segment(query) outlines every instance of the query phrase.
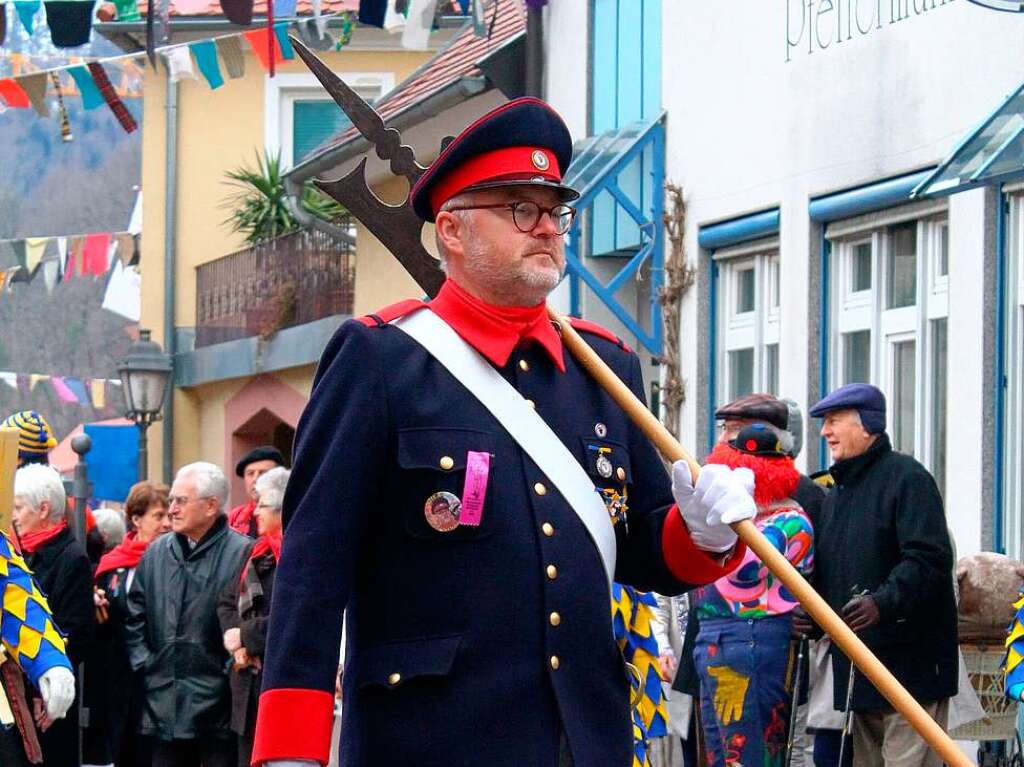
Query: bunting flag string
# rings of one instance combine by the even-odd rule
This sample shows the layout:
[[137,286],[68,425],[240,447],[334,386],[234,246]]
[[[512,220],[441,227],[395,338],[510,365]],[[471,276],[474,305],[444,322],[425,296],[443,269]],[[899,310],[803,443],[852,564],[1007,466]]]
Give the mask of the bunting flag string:
[[60,401],[69,405],[73,404],[100,409],[105,409],[108,399],[108,386],[119,387],[123,385],[121,379],[101,378],[94,378],[35,373],[27,374],[10,371],[0,371],[0,382],[10,388],[28,394],[33,393],[38,385],[45,382],[50,386]]

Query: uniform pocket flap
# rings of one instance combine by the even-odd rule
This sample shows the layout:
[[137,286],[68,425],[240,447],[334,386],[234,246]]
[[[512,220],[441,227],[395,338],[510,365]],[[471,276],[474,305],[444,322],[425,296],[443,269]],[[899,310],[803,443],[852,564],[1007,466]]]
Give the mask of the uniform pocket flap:
[[493,453],[495,447],[493,434],[476,430],[458,429],[432,428],[430,429],[400,429],[397,434],[397,459],[400,466],[406,469],[433,469],[443,471],[456,471],[465,469],[468,451]]
[[376,685],[393,688],[420,677],[446,676],[450,671],[462,639],[462,634],[439,637],[398,641],[371,647],[360,653],[360,667],[356,675],[357,686],[361,688]]

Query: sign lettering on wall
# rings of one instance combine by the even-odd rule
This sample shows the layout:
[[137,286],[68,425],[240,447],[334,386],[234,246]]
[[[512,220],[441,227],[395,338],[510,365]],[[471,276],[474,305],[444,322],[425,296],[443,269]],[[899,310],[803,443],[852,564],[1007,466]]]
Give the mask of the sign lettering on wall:
[[955,0],[783,0],[786,6],[785,61],[790,62],[797,56],[826,50],[834,45],[872,34],[892,24],[909,20],[952,3]]

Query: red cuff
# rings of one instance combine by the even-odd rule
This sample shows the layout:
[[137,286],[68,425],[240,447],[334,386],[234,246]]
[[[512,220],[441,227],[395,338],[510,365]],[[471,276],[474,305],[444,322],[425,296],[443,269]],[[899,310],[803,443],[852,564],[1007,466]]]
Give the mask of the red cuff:
[[270,689],[260,695],[251,765],[257,766],[269,760],[290,759],[307,759],[326,765],[329,760],[334,713],[334,696],[326,691],[307,689]]
[[733,571],[741,563],[746,551],[746,545],[738,539],[730,557],[722,565],[713,559],[713,555],[696,547],[677,507],[673,506],[667,512],[663,527],[662,542],[663,557],[668,568],[679,581],[697,586],[711,583]]

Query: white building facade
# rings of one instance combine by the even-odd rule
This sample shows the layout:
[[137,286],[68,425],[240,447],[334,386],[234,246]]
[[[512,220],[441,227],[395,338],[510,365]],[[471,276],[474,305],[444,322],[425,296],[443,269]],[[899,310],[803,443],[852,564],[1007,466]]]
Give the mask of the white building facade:
[[[946,196],[911,197],[911,192],[1021,83],[1024,15],[997,12],[960,0],[552,0],[546,11],[546,96],[566,117],[576,138],[599,133],[616,87],[611,64],[638,58],[624,32],[617,51],[608,43],[607,18],[618,19],[620,31],[642,15],[644,32],[640,68],[659,77],[664,126],[664,178],[682,186],[687,204],[686,253],[698,276],[683,305],[681,356],[688,392],[682,415],[681,441],[702,456],[714,437],[714,408],[747,391],[770,391],[806,406],[846,381],[870,381],[887,394],[889,432],[897,449],[912,454],[934,473],[944,496],[959,556],[986,549],[1024,554],[1022,492],[1024,373],[1024,186],[1011,179]],[[808,472],[828,467],[814,420],[808,421],[801,463]],[[587,315],[602,319],[597,298],[584,299]]]

